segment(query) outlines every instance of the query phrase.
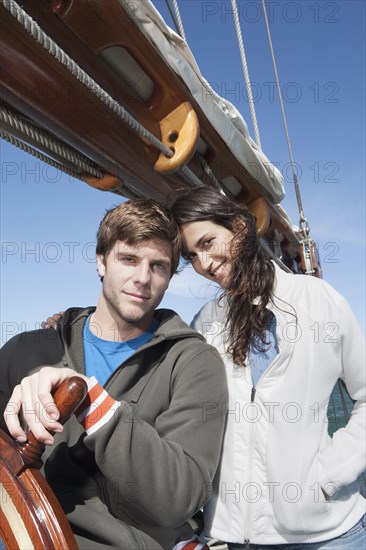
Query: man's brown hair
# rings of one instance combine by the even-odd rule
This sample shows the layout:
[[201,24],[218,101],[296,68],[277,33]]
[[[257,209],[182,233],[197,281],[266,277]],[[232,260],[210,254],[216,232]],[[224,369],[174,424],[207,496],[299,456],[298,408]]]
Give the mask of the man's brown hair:
[[137,198],[126,202],[108,211],[101,222],[98,230],[97,237],[96,254],[106,257],[117,241],[123,241],[132,246],[142,243],[144,241],[153,239],[167,241],[172,245],[172,254],[171,277],[176,271],[179,263],[180,251],[180,240],[178,228],[169,209],[152,199]]

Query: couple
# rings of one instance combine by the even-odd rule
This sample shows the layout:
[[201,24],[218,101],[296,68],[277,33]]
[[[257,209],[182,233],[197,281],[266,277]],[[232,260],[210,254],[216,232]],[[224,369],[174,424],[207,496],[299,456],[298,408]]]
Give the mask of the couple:
[[[356,549],[365,547],[365,504],[356,480],[365,467],[365,375],[362,334],[348,305],[328,284],[312,277],[282,273],[259,249],[254,218],[247,210],[207,187],[187,191],[172,204],[170,212],[153,201],[137,199],[109,211],[100,225],[97,241],[98,272],[102,280],[102,292],[96,308],[67,310],[54,335],[51,329],[16,336],[4,346],[1,370],[2,405],[10,401],[4,416],[8,431],[19,440],[26,438],[16,413],[22,402],[25,420],[37,438],[49,444],[44,458],[46,476],[66,512],[80,548],[162,549],[181,548],[193,535],[194,523],[190,518],[204,505],[205,534],[226,541],[230,549]],[[198,273],[222,286],[224,296],[204,306],[193,321],[193,332],[171,311],[156,309],[178,264],[179,236],[175,223],[179,226],[182,253]],[[84,408],[62,428],[57,422],[57,412],[51,403],[50,390],[76,372],[87,381],[89,391]],[[326,407],[336,379],[342,378],[356,404],[349,425],[330,439],[327,433]],[[47,429],[58,432],[55,446]],[[230,392],[226,404],[226,383]]]

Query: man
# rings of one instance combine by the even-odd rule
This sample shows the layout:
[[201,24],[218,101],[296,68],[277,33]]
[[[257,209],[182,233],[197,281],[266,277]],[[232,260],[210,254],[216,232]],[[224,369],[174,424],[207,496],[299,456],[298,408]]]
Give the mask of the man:
[[[193,531],[189,519],[208,500],[212,481],[218,462],[224,425],[221,415],[226,397],[225,375],[219,354],[171,310],[156,310],[179,263],[179,234],[170,212],[152,200],[137,199],[123,204],[108,212],[102,221],[97,236],[97,262],[103,288],[96,307],[81,310],[74,307],[66,311],[57,329],[39,330],[15,336],[1,349],[1,408],[8,402],[4,416],[10,435],[22,442],[26,436],[20,424],[18,414],[21,407],[26,422],[36,438],[48,445],[44,458],[45,475],[66,513],[81,549],[119,548],[124,550],[145,549],[170,549],[180,541],[190,539]],[[57,422],[58,412],[52,400],[51,390],[75,373],[87,381],[89,393],[76,413],[63,427]],[[50,429],[58,434],[53,438]]]

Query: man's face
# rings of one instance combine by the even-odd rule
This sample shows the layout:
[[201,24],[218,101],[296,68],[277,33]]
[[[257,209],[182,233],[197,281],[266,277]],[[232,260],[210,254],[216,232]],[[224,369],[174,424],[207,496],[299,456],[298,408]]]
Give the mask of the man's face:
[[151,325],[154,311],[161,301],[170,281],[171,271],[172,248],[170,242],[152,239],[144,241],[136,245],[132,246],[123,241],[117,241],[106,257],[99,255],[97,257],[99,275],[103,278],[103,287],[101,299],[112,318],[119,324],[130,324],[134,328],[144,331]]

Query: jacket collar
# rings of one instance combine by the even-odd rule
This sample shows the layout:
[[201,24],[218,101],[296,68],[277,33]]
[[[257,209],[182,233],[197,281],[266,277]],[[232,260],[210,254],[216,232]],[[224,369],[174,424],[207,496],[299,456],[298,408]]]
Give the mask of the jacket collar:
[[[95,311],[96,307],[78,308],[73,307],[65,311],[58,329],[62,340],[64,344],[66,360],[77,372],[84,373],[84,363],[83,330],[87,317]],[[147,348],[157,344],[165,340],[170,340],[195,337],[204,341],[203,336],[199,334],[185,323],[175,311],[167,309],[159,309],[154,312],[154,317],[158,320],[159,324],[151,341],[144,345],[141,349]]]

